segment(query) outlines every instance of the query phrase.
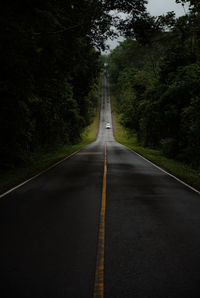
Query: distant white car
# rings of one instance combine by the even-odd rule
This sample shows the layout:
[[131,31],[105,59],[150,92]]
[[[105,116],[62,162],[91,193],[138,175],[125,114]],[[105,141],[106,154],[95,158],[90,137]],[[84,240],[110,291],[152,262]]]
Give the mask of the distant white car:
[[110,129],[111,127],[110,123],[108,121],[106,124],[106,129]]

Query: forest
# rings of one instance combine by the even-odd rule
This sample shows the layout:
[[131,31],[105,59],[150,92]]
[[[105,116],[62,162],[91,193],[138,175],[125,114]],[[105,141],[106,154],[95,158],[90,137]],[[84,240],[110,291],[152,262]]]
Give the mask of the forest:
[[[32,153],[39,151],[48,151],[61,144],[73,144],[79,141],[81,132],[91,121],[98,102],[98,82],[102,67],[101,51],[105,50],[106,39],[116,37],[117,32],[127,39],[108,56],[110,80],[121,110],[123,124],[137,133],[138,139],[144,146],[161,147],[165,154],[192,164],[196,166],[200,166],[200,119],[199,115],[200,105],[199,91],[200,55],[199,33],[200,29],[200,3],[196,0],[175,0],[180,3],[190,2],[190,12],[176,20],[174,12],[156,18],[149,15],[146,9],[147,0],[118,1],[86,0],[81,1],[69,0],[20,0],[16,1],[8,0],[0,3],[0,29],[1,33],[0,56],[1,65],[0,80],[0,96],[1,100],[0,117],[0,135],[1,139],[0,154],[1,170],[17,166],[28,160]],[[127,18],[120,18],[118,13],[123,13]]]
[[100,62],[100,51],[104,49],[106,39],[115,35],[112,28],[116,23],[122,27],[122,22],[115,17],[111,16],[110,11],[117,10],[128,14],[141,15],[145,10],[146,0],[138,1],[134,0],[127,2],[123,0],[113,1],[85,0],[81,1],[69,0],[21,0],[15,1],[10,0],[0,2],[0,31],[1,36],[0,53],[1,68],[0,87],[1,108],[0,113],[0,135],[1,139],[0,156],[1,169],[19,165],[29,158],[33,152],[50,150],[60,144],[72,144],[77,142],[84,127],[89,124],[97,103],[97,97],[98,81],[102,66]]
[[189,12],[177,19],[173,11],[165,15],[158,17],[151,17],[146,24],[144,34],[133,34],[130,29],[127,32],[127,39],[123,42],[107,57],[108,61],[108,71],[112,87],[112,91],[117,101],[118,109],[121,116],[121,123],[133,133],[137,135],[138,142],[143,146],[147,146],[151,148],[161,149],[165,156],[171,158],[188,163],[197,170],[200,166],[200,5],[199,1],[184,1],[179,0],[175,2],[183,4],[189,2]]

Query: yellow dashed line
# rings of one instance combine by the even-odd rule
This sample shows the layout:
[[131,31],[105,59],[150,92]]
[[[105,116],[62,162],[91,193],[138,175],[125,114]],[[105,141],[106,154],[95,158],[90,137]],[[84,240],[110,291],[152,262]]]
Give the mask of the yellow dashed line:
[[104,257],[105,237],[105,222],[106,202],[106,187],[107,167],[107,158],[106,143],[105,145],[105,149],[104,168],[103,184],[102,191],[102,199],[100,217],[99,234],[98,241],[97,256],[97,260],[95,276],[94,293],[94,297],[101,298],[99,297],[103,298],[104,296]]

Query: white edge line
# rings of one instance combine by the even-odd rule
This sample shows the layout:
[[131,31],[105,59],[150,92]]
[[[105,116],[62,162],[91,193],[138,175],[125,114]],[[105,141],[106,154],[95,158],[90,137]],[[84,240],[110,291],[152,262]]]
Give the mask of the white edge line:
[[45,173],[51,169],[55,167],[59,164],[66,160],[67,159],[71,158],[74,155],[78,153],[81,149],[78,150],[67,156],[63,159],[50,166],[50,167],[40,172],[34,176],[18,185],[9,190],[4,193],[0,195],[0,199],[4,197],[10,193],[24,185],[30,181],[33,180],[38,177],[44,173]]
[[162,168],[158,166],[146,158],[141,155],[130,148],[123,145],[125,147],[132,152],[139,156],[143,159],[151,164],[155,167],[157,168],[166,174],[170,176],[185,186],[189,188],[193,191],[200,195],[200,192],[196,189],[191,186],[178,178],[165,170]]

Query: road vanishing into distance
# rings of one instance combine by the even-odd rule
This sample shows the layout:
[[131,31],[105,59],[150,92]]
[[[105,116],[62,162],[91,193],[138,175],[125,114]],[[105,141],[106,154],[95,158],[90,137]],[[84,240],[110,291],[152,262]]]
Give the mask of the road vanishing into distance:
[[116,142],[113,136],[112,124],[111,129],[105,129],[107,121],[112,123],[108,81],[104,78],[102,90],[102,101],[99,131],[96,141],[42,174],[20,187],[1,197],[0,202],[0,297],[16,297],[37,298],[41,297],[56,298],[90,297],[173,298],[195,298],[200,297],[200,198],[199,194],[182,184],[129,149]]

